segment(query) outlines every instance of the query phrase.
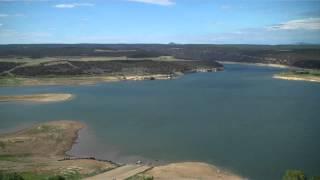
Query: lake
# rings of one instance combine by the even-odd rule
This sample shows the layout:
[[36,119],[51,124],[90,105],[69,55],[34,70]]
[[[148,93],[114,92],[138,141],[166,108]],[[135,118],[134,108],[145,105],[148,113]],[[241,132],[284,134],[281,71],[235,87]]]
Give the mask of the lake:
[[0,88],[0,95],[43,93],[72,93],[76,95],[75,99],[65,102],[44,104],[28,103],[0,103],[0,132],[7,132],[14,129],[26,127],[33,123],[57,120],[78,120],[87,124],[87,128],[80,133],[80,142],[71,150],[71,154],[90,156],[122,162],[134,162],[139,159],[154,163],[161,163],[181,161],[204,161],[232,171],[248,178],[266,180],[281,178],[286,169],[301,169],[311,175],[320,175],[320,84],[300,81],[289,81],[273,79],[272,74],[283,71],[283,69],[250,65],[226,64],[224,72],[189,74],[174,80],[152,81],[128,81],[108,83],[86,86],[53,86],[31,87],[14,87]]

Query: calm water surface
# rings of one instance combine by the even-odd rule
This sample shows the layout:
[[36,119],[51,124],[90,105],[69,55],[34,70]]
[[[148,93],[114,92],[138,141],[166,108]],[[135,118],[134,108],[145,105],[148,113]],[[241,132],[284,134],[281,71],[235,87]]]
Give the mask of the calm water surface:
[[17,128],[26,127],[33,123],[64,119],[82,121],[89,127],[80,134],[80,143],[74,147],[71,153],[82,155],[94,155],[103,159],[109,159],[121,162],[134,161],[138,159],[143,159],[150,161],[160,160],[160,162],[185,161],[204,161],[233,171],[251,179],[280,179],[285,169],[301,169],[312,175],[320,175],[320,83],[315,83],[272,79],[272,75],[283,70],[274,68],[243,65],[226,65],[226,71],[215,73],[202,73],[187,75],[176,80],[166,81],[153,81],[121,82],[101,84],[90,86],[81,86],[21,87],[0,88],[0,95],[36,93],[72,93],[76,95],[75,99],[71,101],[51,104],[5,103],[0,104],[0,131],[4,132]]

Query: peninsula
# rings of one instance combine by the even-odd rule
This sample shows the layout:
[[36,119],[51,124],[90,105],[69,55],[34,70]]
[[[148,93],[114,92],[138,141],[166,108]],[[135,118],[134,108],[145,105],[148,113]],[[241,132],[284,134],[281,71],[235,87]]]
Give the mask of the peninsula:
[[97,58],[81,60],[64,60],[61,58],[56,58],[32,60],[26,60],[18,62],[0,62],[0,69],[4,69],[0,74],[0,86],[15,86],[38,85],[78,85],[93,84],[101,82],[108,82],[124,80],[161,80],[172,79],[187,73],[204,72],[214,72],[222,70],[223,66],[216,62],[210,61],[181,60],[168,57],[163,59],[159,58],[149,59],[134,59],[128,60],[124,59],[112,60],[104,59],[97,60]]
[[74,96],[71,94],[64,94],[50,93],[48,94],[40,94],[24,95],[20,95],[4,96],[0,96],[0,102],[53,102],[66,101],[72,99]]
[[277,74],[273,76],[274,78],[279,79],[290,80],[303,81],[318,82],[319,84],[320,80],[320,71],[318,70],[293,70],[295,71],[290,71]]

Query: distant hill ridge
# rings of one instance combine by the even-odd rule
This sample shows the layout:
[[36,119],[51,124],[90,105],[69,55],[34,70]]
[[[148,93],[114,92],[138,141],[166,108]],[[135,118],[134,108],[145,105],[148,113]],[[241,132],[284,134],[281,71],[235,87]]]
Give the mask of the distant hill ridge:
[[176,44],[173,43],[169,44],[55,44],[5,45],[0,45],[0,58],[17,58],[28,57],[36,59],[46,57],[80,56],[99,57],[117,57],[122,56],[130,58],[160,57],[161,56],[172,56],[179,59],[183,59],[209,61],[230,61],[241,62],[278,64],[287,65],[304,68],[320,69],[320,45],[220,45],[198,44]]

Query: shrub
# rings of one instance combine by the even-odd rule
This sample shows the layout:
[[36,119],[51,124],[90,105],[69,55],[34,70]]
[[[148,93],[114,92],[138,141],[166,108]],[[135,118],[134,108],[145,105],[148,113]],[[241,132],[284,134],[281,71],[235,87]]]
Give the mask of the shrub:
[[1,172],[0,170],[0,180],[24,180],[24,178],[22,176],[15,172],[13,173],[9,173]]
[[307,179],[303,171],[297,170],[287,170],[284,176],[283,175],[283,180],[307,180]]
[[312,179],[310,180],[320,180],[320,176],[314,176],[310,178]]
[[48,180],[66,180],[66,178],[62,176],[58,175],[57,176],[53,176],[48,178]]

